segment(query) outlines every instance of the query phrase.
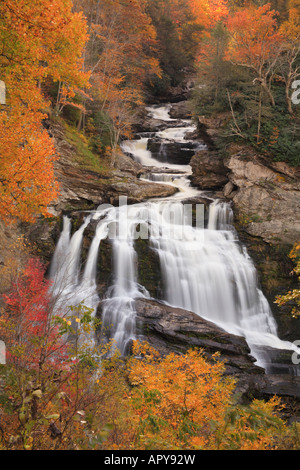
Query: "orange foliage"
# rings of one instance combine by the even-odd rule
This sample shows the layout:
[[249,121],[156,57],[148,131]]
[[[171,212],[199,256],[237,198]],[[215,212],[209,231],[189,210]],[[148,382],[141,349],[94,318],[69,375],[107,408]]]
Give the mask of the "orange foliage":
[[196,449],[205,446],[210,434],[210,422],[214,420],[219,421],[224,419],[225,408],[229,405],[233,388],[233,380],[221,378],[224,369],[222,364],[217,362],[212,365],[205,361],[200,352],[190,351],[185,355],[170,354],[162,360],[155,350],[146,345],[136,343],[134,351],[138,356],[142,355],[142,359],[132,359],[129,378],[133,388],[130,398],[136,411],[139,428],[139,448],[146,449]]
[[226,0],[189,0],[190,6],[192,11],[196,18],[198,23],[199,23],[208,29],[212,27],[219,21],[223,19],[228,15],[228,11],[227,4]]
[[126,428],[121,428],[120,417],[116,422],[116,426],[101,448],[110,449],[162,450],[166,449],[195,450],[238,449],[242,450],[275,449],[274,437],[284,424],[275,414],[280,402],[275,398],[266,403],[256,400],[248,407],[236,405],[233,400],[234,380],[224,376],[224,366],[218,359],[217,354],[212,363],[206,360],[201,351],[191,350],[183,355],[171,353],[163,357],[146,343],[135,342],[133,350],[134,356],[128,362],[130,389],[124,397],[127,408],[126,419]]
[[264,64],[278,56],[278,52],[281,36],[277,30],[276,12],[270,9],[270,3],[260,7],[250,6],[239,10],[233,15],[228,17],[227,25],[232,37],[232,39],[229,45],[228,58],[239,64],[249,67],[256,71],[260,69]]
[[72,2],[68,0],[43,1],[23,0],[6,0],[0,3],[0,40],[2,47],[0,54],[0,63],[1,79],[5,82],[7,90],[7,106],[0,112],[0,157],[1,161],[0,180],[0,216],[6,221],[18,219],[31,222],[37,214],[47,215],[47,206],[56,197],[58,188],[54,181],[53,164],[56,158],[53,143],[41,124],[42,119],[46,117],[44,111],[50,103],[43,96],[42,85],[45,78],[49,77],[56,81],[64,82],[69,91],[69,96],[73,96],[75,90],[86,83],[88,75],[83,73],[81,55],[86,39],[86,27],[82,15],[72,13]]

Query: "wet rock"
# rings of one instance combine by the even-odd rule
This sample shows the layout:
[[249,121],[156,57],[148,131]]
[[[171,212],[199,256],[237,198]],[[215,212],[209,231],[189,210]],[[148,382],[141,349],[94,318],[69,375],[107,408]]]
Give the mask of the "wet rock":
[[154,138],[148,140],[148,144],[147,149],[151,151],[153,157],[158,160],[162,162],[174,164],[180,164],[185,165],[189,164],[191,159],[195,153],[198,147],[198,143],[190,142],[182,142],[160,141],[162,139]]
[[[291,365],[291,351],[264,350],[268,353],[273,366],[269,368],[270,374],[255,364],[246,341],[243,337],[229,334],[214,324],[189,311],[169,306],[152,299],[138,299],[135,304],[136,309],[137,333],[141,338],[145,340],[163,355],[173,352],[180,354],[191,348],[200,348],[207,360],[211,360],[213,354],[220,353],[219,360],[225,364],[225,375],[233,376],[236,384],[235,393],[239,402],[246,403],[254,398],[268,399],[275,395],[281,398],[283,403],[287,404],[286,417],[288,419],[300,417],[300,376],[292,375],[288,369]],[[279,362],[281,368],[277,367]]]
[[148,115],[142,117],[139,122],[135,123],[133,127],[133,131],[137,134],[142,136],[143,134],[148,133],[153,134],[157,132],[162,131],[168,128],[187,127],[188,123],[184,120],[180,119],[176,119],[168,121],[165,121],[160,119],[156,119]]
[[225,364],[227,373],[236,374],[244,372],[257,374],[264,373],[263,369],[254,365],[254,359],[250,354],[250,350],[244,338],[229,334],[211,322],[203,319],[194,313],[178,308],[171,307],[165,304],[152,300],[138,299],[135,304],[137,315],[137,333],[142,336],[159,351],[164,354],[171,351],[180,352],[184,352],[193,347],[202,348],[209,359],[216,352],[221,352],[221,359]]

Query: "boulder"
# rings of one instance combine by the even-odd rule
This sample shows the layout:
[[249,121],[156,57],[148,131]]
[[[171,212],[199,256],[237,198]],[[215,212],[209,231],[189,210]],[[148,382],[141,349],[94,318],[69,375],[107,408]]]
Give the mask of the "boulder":
[[192,173],[191,180],[192,184],[200,189],[219,189],[224,187],[228,181],[228,170],[224,164],[223,158],[218,152],[214,151],[207,150],[203,150],[196,153],[192,158],[190,162],[192,169]]
[[287,364],[291,362],[291,351],[267,350],[271,361],[281,361],[281,367],[268,368],[270,372],[256,365],[246,341],[243,337],[230,334],[214,324],[200,317],[194,313],[180,308],[173,307],[152,299],[139,299],[135,301],[136,314],[137,334],[139,338],[145,340],[157,350],[160,354],[165,355],[174,352],[180,354],[184,353],[191,348],[200,348],[209,362],[215,353],[219,353],[217,360],[222,361],[225,367],[225,375],[233,376],[236,384],[235,391],[238,401],[246,403],[254,398],[268,399],[276,394],[286,406],[285,417],[289,419],[299,419],[299,411],[300,389],[300,375],[292,375],[293,371],[289,370]]
[[173,103],[170,109],[169,113],[171,118],[176,119],[190,119],[191,117],[191,106],[189,101],[181,101],[177,103]]
[[164,354],[173,351],[183,353],[189,349],[195,347],[203,349],[205,354],[209,358],[217,352],[221,353],[221,359],[225,364],[227,373],[234,374],[238,374],[243,372],[259,374],[265,371],[254,364],[255,360],[250,354],[250,350],[244,338],[230,334],[214,324],[200,317],[192,312],[170,306],[155,300],[142,299],[138,299],[135,304],[136,312],[137,330],[137,334],[142,336],[159,351]]
[[137,162],[132,158],[128,157],[128,156],[121,152],[120,152],[116,154],[115,164],[115,168],[116,168],[123,173],[128,174],[134,176],[138,178],[144,171],[144,169],[142,165]]

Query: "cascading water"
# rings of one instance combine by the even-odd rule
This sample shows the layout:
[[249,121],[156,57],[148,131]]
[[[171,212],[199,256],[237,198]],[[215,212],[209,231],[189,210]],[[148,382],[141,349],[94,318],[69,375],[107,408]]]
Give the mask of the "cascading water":
[[[277,335],[277,327],[268,303],[258,286],[256,270],[247,252],[240,244],[233,226],[232,210],[227,202],[215,201],[210,205],[207,227],[200,223],[194,224],[183,200],[199,195],[199,191],[191,187],[188,177],[191,173],[190,165],[167,165],[175,174],[169,174],[160,162],[152,157],[147,148],[147,137],[123,144],[123,150],[145,166],[157,168],[143,176],[151,175],[155,181],[176,185],[178,193],[167,199],[149,201],[145,203],[98,209],[94,215],[87,218],[79,229],[70,237],[71,226],[69,218],[64,218],[64,225],[51,266],[51,275],[54,280],[53,293],[62,292],[63,301],[86,302],[96,311],[100,303],[102,311],[102,339],[113,339],[121,354],[126,354],[130,340],[135,338],[135,299],[151,297],[146,289],[138,283],[138,259],[135,247],[136,238],[149,239],[149,245],[158,254],[164,287],[164,301],[173,306],[189,310],[217,324],[230,333],[244,336],[258,364],[265,367],[265,352],[261,353],[261,347],[296,350],[293,344],[280,340]],[[100,241],[107,237],[111,240],[113,256],[113,281],[108,290],[100,295],[97,291],[96,276],[97,257]],[[78,273],[83,232],[91,220],[99,220],[82,275]],[[184,140],[184,131],[173,129],[171,133],[174,139]],[[155,115],[165,116],[166,110],[165,106],[162,111],[155,107]],[[187,125],[186,132],[191,129]]]

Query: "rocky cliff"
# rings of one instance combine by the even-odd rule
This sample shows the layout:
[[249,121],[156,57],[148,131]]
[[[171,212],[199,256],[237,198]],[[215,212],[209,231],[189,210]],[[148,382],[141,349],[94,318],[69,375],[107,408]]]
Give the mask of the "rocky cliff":
[[225,117],[210,119],[203,117],[199,117],[199,133],[206,140],[211,140],[207,150],[198,152],[191,161],[193,171],[192,182],[201,189],[218,189],[222,190],[223,197],[231,199],[234,205],[235,211],[248,234],[252,236],[259,237],[267,243],[274,244],[292,245],[295,241],[300,239],[300,173],[299,168],[294,168],[283,162],[275,162],[259,154],[251,146],[231,144],[227,149],[226,156],[220,154],[216,146],[216,139],[220,134]]
[[164,197],[172,195],[177,190],[173,187],[138,180],[138,176],[144,171],[141,166],[125,155],[120,152],[116,156],[114,169],[108,166],[102,171],[95,171],[88,169],[83,165],[78,162],[76,146],[69,142],[66,138],[64,130],[58,123],[51,122],[49,126],[58,152],[60,156],[55,168],[55,174],[60,186],[60,191],[58,199],[54,202],[50,209],[54,215],[59,215],[63,211],[94,209],[99,205],[104,203],[117,204],[120,195],[128,197],[128,202],[133,203],[143,201],[153,197]]

